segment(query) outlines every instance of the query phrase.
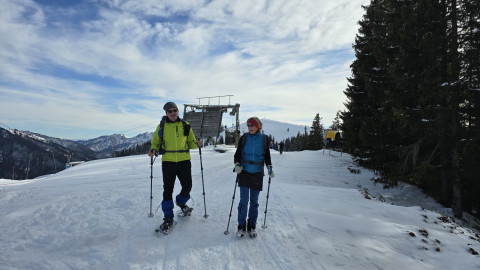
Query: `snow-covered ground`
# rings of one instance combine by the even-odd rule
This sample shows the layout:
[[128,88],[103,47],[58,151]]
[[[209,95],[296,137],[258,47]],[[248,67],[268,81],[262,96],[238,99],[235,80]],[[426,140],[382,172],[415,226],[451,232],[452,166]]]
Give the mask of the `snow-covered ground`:
[[[198,151],[192,151],[193,190],[190,204],[195,210],[189,218],[176,217],[177,224],[170,235],[155,235],[153,231],[162,221],[161,209],[150,219],[150,159],[146,155],[90,161],[53,175],[27,181],[0,180],[0,269],[293,269],[480,269],[480,256],[472,254],[480,251],[480,237],[467,227],[462,227],[439,213],[449,214],[449,209],[444,209],[429,198],[411,187],[404,185],[399,189],[384,190],[368,181],[373,176],[369,171],[355,166],[348,155],[326,151],[287,152],[281,155],[272,150],[272,159],[276,177],[272,179],[266,219],[264,214],[266,201],[268,177],[260,196],[257,239],[239,238],[234,235],[239,194],[237,190],[228,236],[226,232],[236,175],[232,173],[234,148],[227,148],[227,153],[218,153],[207,147],[202,150],[203,171],[207,218],[205,214],[202,191],[202,178]],[[161,161],[157,158],[153,171],[153,213],[162,199]],[[177,180],[175,193],[181,189]],[[260,228],[266,222],[267,229]],[[359,174],[350,173],[358,169]]]

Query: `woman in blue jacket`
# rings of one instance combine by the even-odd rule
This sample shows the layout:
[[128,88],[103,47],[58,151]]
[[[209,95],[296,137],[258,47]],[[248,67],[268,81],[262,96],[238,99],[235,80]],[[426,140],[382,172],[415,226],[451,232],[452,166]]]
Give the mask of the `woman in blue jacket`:
[[256,117],[252,117],[247,120],[248,132],[242,135],[239,141],[237,149],[234,157],[235,171],[238,175],[237,179],[240,190],[240,201],[238,207],[238,231],[236,235],[243,236],[247,230],[251,236],[255,238],[256,234],[255,228],[258,215],[258,197],[263,188],[264,164],[267,166],[269,178],[274,178],[271,160],[268,137],[261,132],[262,126],[262,122]]

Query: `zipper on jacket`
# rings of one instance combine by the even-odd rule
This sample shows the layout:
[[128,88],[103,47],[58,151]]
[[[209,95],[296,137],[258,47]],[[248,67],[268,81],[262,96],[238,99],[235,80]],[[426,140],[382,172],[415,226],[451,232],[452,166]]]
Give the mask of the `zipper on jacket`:
[[176,153],[175,151],[176,159],[175,159],[177,163],[178,161],[178,141],[177,141],[179,136],[178,127],[175,122],[176,134],[175,141]]

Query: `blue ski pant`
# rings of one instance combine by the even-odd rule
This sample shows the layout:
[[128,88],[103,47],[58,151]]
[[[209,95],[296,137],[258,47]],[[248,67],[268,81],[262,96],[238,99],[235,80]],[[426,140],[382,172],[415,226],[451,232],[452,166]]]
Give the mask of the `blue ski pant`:
[[[240,186],[240,201],[238,207],[238,224],[241,225],[246,224],[247,213],[248,215],[249,223],[252,225],[256,225],[258,214],[258,206],[259,208],[258,199],[260,190],[253,189],[248,187]],[[250,202],[250,208],[248,206]]]

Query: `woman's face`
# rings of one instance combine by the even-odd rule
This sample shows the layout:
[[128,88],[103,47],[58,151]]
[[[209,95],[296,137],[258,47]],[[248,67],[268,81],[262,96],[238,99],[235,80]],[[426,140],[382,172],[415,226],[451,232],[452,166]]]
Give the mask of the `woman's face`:
[[257,133],[258,129],[256,126],[250,123],[247,124],[249,133],[252,134],[252,135]]

